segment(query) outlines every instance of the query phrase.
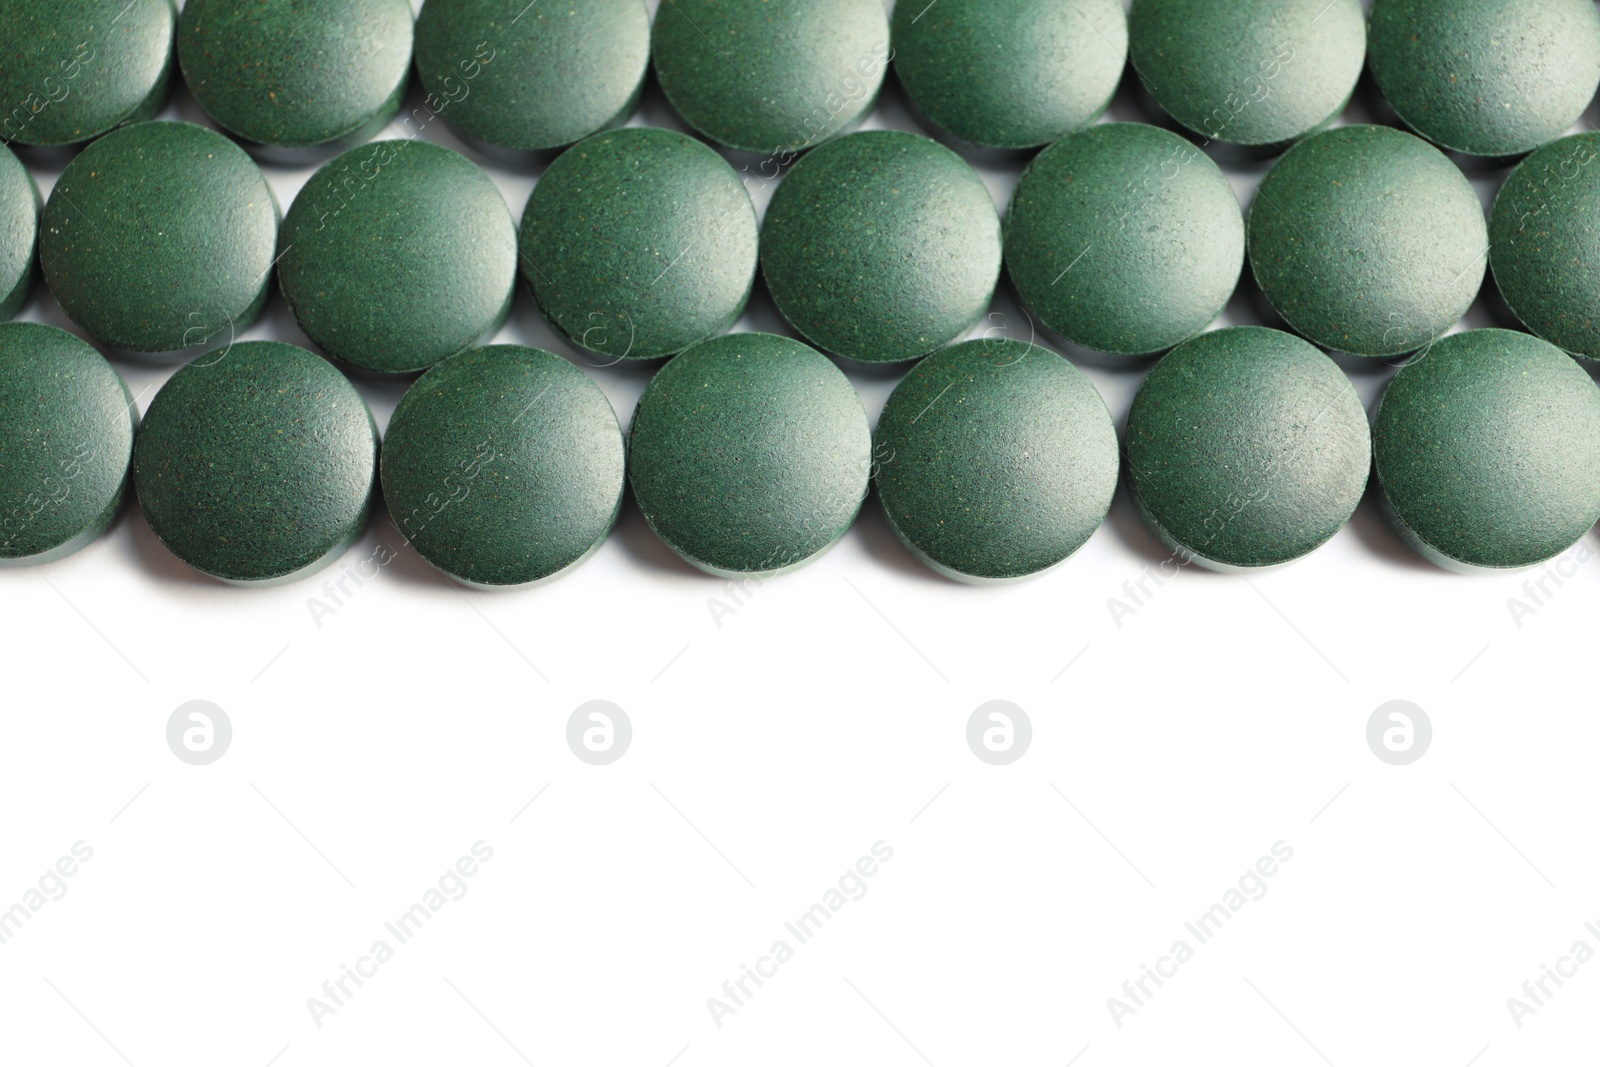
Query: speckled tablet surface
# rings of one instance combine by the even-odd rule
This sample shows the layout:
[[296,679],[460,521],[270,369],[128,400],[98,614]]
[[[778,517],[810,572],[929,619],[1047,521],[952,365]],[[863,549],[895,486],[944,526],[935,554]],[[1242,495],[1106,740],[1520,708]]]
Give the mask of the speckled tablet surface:
[[653,58],[656,74],[668,100],[692,128],[719,144],[750,152],[774,155],[785,166],[795,155],[853,128],[872,107],[892,55],[888,19],[881,0],[670,0],[659,9],[653,28]]
[[698,568],[723,576],[770,575],[798,568],[839,541],[857,515],[868,487],[871,441],[865,412],[850,382],[829,359],[798,341],[770,334],[740,333],[713,339],[676,356],[653,379],[638,402],[629,437],[629,480],[644,517],[666,544]]
[[151,118],[166,100],[178,12],[172,0],[6,0],[0,11],[0,139],[28,145],[65,145],[89,140],[124,123]]
[[895,73],[922,117],[947,135],[975,146],[1021,149],[1047,144],[1094,121],[1105,110],[1122,77],[1128,49],[1128,23],[1122,0],[937,0],[909,0],[896,6],[892,24]]
[[1594,239],[1600,227],[1600,134],[1590,132],[1563,138],[1532,153],[1510,173],[1498,193],[1491,213],[1489,258],[1495,282],[1511,310],[1532,332],[1570,352],[1590,358],[1600,358],[1600,251]]
[[109,133],[84,149],[66,168],[48,198],[41,221],[40,257],[46,282],[70,318],[108,345],[146,353],[198,348],[235,337],[258,317],[268,295],[277,246],[279,207],[260,169],[237,144],[216,131],[189,123],[160,121],[135,124]]
[[896,131],[866,131],[837,139],[808,153],[781,183],[768,208],[761,233],[762,274],[781,313],[808,340],[831,353],[869,362],[912,360],[958,339],[979,321],[990,305],[1002,260],[1001,226],[993,200],[980,178],[958,154],[928,138]]
[[138,418],[132,398],[118,373],[88,344],[64,330],[33,323],[0,323],[0,565],[46,562],[75,552],[101,535],[115,518],[122,502]]
[[323,357],[292,345],[257,340],[206,353],[174,374],[151,401],[134,452],[134,475],[141,507],[154,533],[176,556],[197,569],[227,581],[252,582],[286,579],[327,561],[357,538],[365,525],[377,475],[378,433],[365,402],[345,377]]
[[576,345],[616,359],[647,359],[671,355],[729,329],[744,309],[754,280],[759,249],[756,212],[744,184],[730,165],[702,141],[665,129],[633,127],[594,135],[563,153],[542,175],[529,199],[520,228],[521,269],[547,319]]
[[942,575],[967,582],[1010,582],[1048,571],[1078,550],[1100,525],[1110,506],[1117,479],[1119,458],[1116,434],[1105,404],[1089,379],[1061,356],[1038,345],[1004,338],[968,341],[934,354],[917,365],[894,390],[881,416],[874,438],[875,481],[884,510],[897,534],[918,558]]
[[188,0],[179,19],[177,52],[184,79],[203,109],[223,128],[247,140],[277,146],[310,146],[334,141],[395,115],[408,80],[411,62],[413,18],[408,0]]
[[1219,571],[1270,567],[1297,559],[1320,547],[1345,525],[1363,496],[1371,463],[1370,432],[1364,407],[1344,372],[1320,350],[1292,334],[1260,327],[1236,327],[1205,333],[1168,352],[1144,381],[1130,410],[1126,438],[1128,484],[1143,517],[1184,564],[1192,561]]
[[1028,309],[1049,328],[1084,348],[1115,355],[1147,355],[1172,347],[1204,329],[1220,313],[1234,291],[1243,265],[1245,230],[1239,203],[1223,172],[1204,153],[1174,133],[1141,123],[1101,124],[1064,138],[1037,155],[1019,180],[1005,219],[1005,258],[1010,275]]
[[1592,0],[1374,0],[1371,15],[1370,66],[1385,97],[1405,123],[1439,145],[1475,155],[1506,156],[1527,152],[1560,137],[1582,115],[1600,84],[1600,16]]
[[417,18],[415,51],[418,74],[429,95],[424,113],[410,117],[418,128],[437,115],[454,128],[483,142],[513,149],[536,150],[565,146],[626,119],[637,103],[648,64],[651,22],[645,0],[584,0],[580,3],[512,2],[505,0],[427,0]]
[[1179,122],[1206,139],[1253,146],[1274,146],[1308,134],[1334,118],[1350,99],[1362,71],[1366,53],[1366,24],[1360,0],[1135,0],[1130,18],[1131,61],[1154,99]]
[[17,313],[29,297],[36,277],[38,224],[42,203],[37,186],[28,171],[9,148],[0,145],[0,320],[8,319]]
[[432,564],[453,577],[479,586],[518,586],[549,578],[582,561],[602,543],[614,524],[621,503],[624,480],[624,445],[618,421],[604,393],[582,370],[557,355],[528,347],[499,345],[466,350],[438,364],[412,384],[389,423],[381,464],[385,502],[399,532]]
[[1283,156],[1260,183],[1249,214],[1249,253],[1255,277],[1270,304],[1296,330],[1323,347],[1359,356],[1390,356],[1413,351],[1444,333],[1462,317],[1479,292],[1485,271],[1488,232],[1481,203],[1462,172],[1437,149],[1411,134],[1387,126],[1355,125],[1330,130],[1305,139]]
[[1427,558],[1453,570],[1532,567],[1566,550],[1600,521],[1600,389],[1574,360],[1549,343],[1519,332],[1484,328],[1446,337],[1401,369],[1385,390],[1374,423],[1375,469],[1397,532]]
[[499,329],[508,314],[517,271],[517,237],[509,210],[495,183],[475,164],[457,152],[423,140],[383,140],[352,149],[326,164],[304,185],[284,219],[279,275],[281,288],[299,325],[327,354],[363,370],[383,374],[417,373]]

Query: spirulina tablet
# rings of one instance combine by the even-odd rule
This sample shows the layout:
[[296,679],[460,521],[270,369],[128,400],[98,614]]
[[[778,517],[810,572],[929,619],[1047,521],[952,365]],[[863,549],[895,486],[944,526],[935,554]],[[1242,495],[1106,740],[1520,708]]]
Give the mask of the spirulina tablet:
[[1110,506],[1117,481],[1119,457],[1116,434],[1105,404],[1089,379],[1061,356],[1033,343],[999,338],[969,341],[940,351],[918,364],[894,390],[879,420],[874,446],[875,480],[883,507],[898,536],[918,558],[940,574],[966,582],[1015,581],[1047,571],[1077,551],[1100,525]]
[[1582,115],[1600,84],[1600,17],[1592,0],[1375,0],[1371,14],[1370,64],[1377,83],[1397,114],[1419,134],[1442,146],[1478,156],[1506,156],[1530,151],[1559,137]]
[[653,30],[653,58],[657,77],[670,103],[693,129],[719,144],[744,151],[774,155],[782,167],[797,154],[851,129],[871,110],[892,54],[887,16],[880,0],[670,0],[659,8]]
[[9,148],[0,145],[0,320],[8,319],[17,313],[27,300],[36,276],[36,253],[39,219],[42,203],[36,184],[22,163]]
[[40,256],[45,279],[67,315],[101,341],[125,349],[154,352],[201,347],[218,336],[225,342],[257,319],[267,297],[277,246],[279,207],[258,166],[237,144],[213,130],[184,122],[143,122],[116,130],[87,146],[65,169],[47,201],[41,221]]
[[1098,125],[1067,137],[1041,152],[1021,175],[1004,223],[1007,269],[1025,304],[1047,327],[1086,349],[1114,355],[1139,356],[1166,350],[1203,330],[1221,311],[1234,292],[1243,266],[1245,235],[1239,201],[1219,167],[1183,137],[1137,122]]
[[834,354],[872,362],[909,361],[957,340],[980,320],[989,307],[998,278],[1002,256],[1001,228],[994,202],[983,182],[960,156],[929,138],[896,131],[866,131],[837,139],[808,153],[780,184],[767,210],[761,237],[762,274],[781,313],[809,341]]
[[1255,146],[1273,146],[1306,135],[1334,118],[1348,103],[1364,65],[1367,27],[1359,0],[1135,0],[1131,13],[1130,42],[1132,63],[1152,96],[1176,120],[1208,140]]
[[365,525],[377,475],[378,432],[363,398],[336,368],[320,356],[289,344],[256,340],[208,352],[175,373],[151,401],[134,452],[134,476],[141,508],[154,533],[176,556],[201,571],[231,582],[283,580],[329,560],[358,537]]
[[183,77],[203,109],[222,127],[246,140],[274,146],[297,147],[329,143],[390,118],[396,113],[410,73],[413,20],[408,0],[188,0],[179,20],[177,50]]
[[1478,294],[1485,271],[1487,229],[1481,204],[1461,171],[1437,149],[1411,134],[1388,127],[1356,124],[1311,136],[1288,151],[1260,183],[1249,216],[1249,250],[1253,273],[1269,303],[1293,328],[1320,346],[1359,356],[1390,356],[1413,351],[1444,333],[1461,318]]
[[1122,75],[1127,55],[1128,27],[1122,0],[939,0],[909,0],[896,6],[892,26],[895,71],[913,103],[930,123],[952,137],[977,146],[1018,149],[1045,145],[1094,121],[1107,107]]
[[1494,278],[1509,307],[1530,331],[1570,352],[1590,358],[1600,358],[1600,251],[1595,245],[1594,237],[1600,206],[1600,134],[1584,133],[1558,140],[1532,153],[1510,173],[1494,201],[1490,226],[1490,261]]
[[568,149],[542,174],[527,204],[520,230],[522,271],[547,319],[578,346],[619,359],[646,359],[671,355],[727,330],[745,309],[757,266],[758,228],[754,207],[742,181],[726,161],[701,141],[662,128],[634,127],[597,134]]
[[644,517],[667,545],[695,566],[719,576],[771,575],[800,567],[839,541],[854,520],[866,494],[871,458],[870,432],[864,410],[850,382],[829,359],[798,341],[770,334],[742,333],[715,338],[674,357],[653,379],[639,400],[629,437],[629,481]]
[[644,0],[584,0],[577,2],[494,0],[426,0],[416,23],[416,60],[419,76],[428,93],[428,111],[409,116],[419,124],[437,113],[453,127],[481,141],[511,149],[536,150],[565,146],[626,119],[637,104],[648,64],[650,44],[650,17]]
[[95,540],[113,522],[123,498],[137,422],[137,410],[120,376],[89,344],[56,327],[30,323],[0,323],[0,565],[44,562],[70,554]]
[[1562,553],[1600,521],[1600,390],[1575,360],[1547,342],[1516,331],[1482,329],[1445,337],[1399,371],[1384,392],[1374,423],[1375,468],[1392,521],[1400,535],[1427,559],[1453,570],[1529,567]]
[[1300,558],[1321,546],[1345,525],[1363,496],[1371,461],[1370,431],[1363,405],[1345,374],[1321,351],[1292,334],[1260,327],[1238,327],[1202,334],[1167,353],[1142,384],[1129,414],[1126,443],[1131,494],[1146,522],[1183,560],[1218,570],[1241,570],[1279,565]]
[[458,153],[423,140],[382,140],[350,150],[327,163],[304,185],[284,219],[279,277],[281,289],[300,328],[328,354],[365,371],[383,374],[417,373],[499,329],[508,314],[517,271],[516,233],[507,205],[495,184],[478,166]]
[[4,0],[0,12],[0,139],[28,145],[65,145],[89,140],[122,124],[154,117],[166,99],[177,13],[173,0]]
[[391,418],[380,464],[386,505],[399,531],[429,562],[447,574],[479,586],[517,586],[548,578],[584,561],[604,540],[618,516],[624,481],[624,447],[619,423],[604,393],[582,370],[556,355],[532,348],[504,345],[469,349],[434,366],[411,386]]

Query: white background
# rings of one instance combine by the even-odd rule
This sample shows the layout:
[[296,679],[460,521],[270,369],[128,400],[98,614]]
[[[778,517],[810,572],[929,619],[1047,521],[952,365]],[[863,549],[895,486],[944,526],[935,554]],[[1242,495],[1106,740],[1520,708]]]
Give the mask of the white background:
[[[460,592],[414,555],[381,512],[345,561],[307,581],[263,590],[221,586],[173,559],[131,507],[108,536],[64,562],[0,575],[5,694],[0,761],[0,909],[11,906],[80,839],[94,855],[0,952],[0,1063],[148,1066],[385,1063],[720,1065],[839,1062],[902,1065],[1230,1062],[1283,1065],[1573,1063],[1592,1056],[1600,963],[1583,968],[1519,1030],[1505,1001],[1600,922],[1591,659],[1599,568],[1591,555],[1535,606],[1520,574],[1462,577],[1426,565],[1386,530],[1370,498],[1325,549],[1289,568],[1246,578],[1183,571],[1116,626],[1106,602],[1167,557],[1120,492],[1107,523],[1076,557],[1039,581],[1003,588],[968,588],[933,576],[896,543],[873,499],[841,546],[811,566],[762,587],[717,626],[707,604],[728,592],[666,551],[629,501],[617,531],[589,564],[548,586],[512,593]],[[705,1002],[758,957],[880,839],[894,858],[737,1013],[714,1024]],[[446,871],[480,839],[494,855],[425,928],[319,1028],[306,1007]],[[1115,1025],[1105,1002],[1158,957],[1280,840],[1294,858],[1136,1014]],[[564,741],[569,714],[596,697],[618,702],[633,720],[633,747],[610,767],[580,763]],[[978,704],[998,697],[1026,708],[1035,736],[1020,762],[992,768],[967,750],[965,723]],[[235,737],[219,763],[192,768],[167,750],[164,726],[177,705],[198,697],[226,709]],[[1433,748],[1407,768],[1383,764],[1366,747],[1367,717],[1399,697],[1432,716]],[[308,601],[382,543],[399,557],[316,625]],[[483,158],[435,122],[424,134],[487,166],[518,218],[539,170]],[[580,357],[553,334],[523,287],[500,338]],[[587,367],[626,421],[651,370]],[[1088,370],[1120,423],[1147,366]],[[848,368],[872,419],[903,373]],[[174,366],[116,361],[144,409]],[[248,337],[306,342],[278,295]],[[867,127],[917,129],[892,78]],[[1021,159],[979,164],[1000,208],[1007,202]],[[740,328],[788,332],[760,287]],[[1369,407],[1394,367],[1345,364]],[[357,382],[384,425],[404,384]],[[634,122],[682,128],[652,85]],[[311,172],[264,166],[285,208]],[[21,317],[74,328],[42,287]],[[1267,165],[1228,166],[1244,205]],[[1260,321],[1245,287],[1218,325]],[[1110,118],[1152,121],[1126,84]],[[1026,337],[1026,323],[1003,288],[995,321]],[[164,117],[207,121],[181,88]],[[46,195],[63,163],[27,155]],[[1486,203],[1506,172],[1473,171]],[[1537,607],[1517,624],[1507,598]],[[1359,97],[1346,120],[1373,114]]]

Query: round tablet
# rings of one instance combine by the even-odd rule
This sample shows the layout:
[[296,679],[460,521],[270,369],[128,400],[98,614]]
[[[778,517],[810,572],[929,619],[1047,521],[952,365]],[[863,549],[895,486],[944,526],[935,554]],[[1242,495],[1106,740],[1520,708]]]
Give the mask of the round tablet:
[[33,323],[0,323],[0,470],[0,565],[45,562],[73,553],[96,539],[114,520],[123,498],[137,421],[137,409],[120,376],[89,344],[59,328]]
[[652,380],[638,403],[629,437],[628,477],[643,515],[666,544],[695,566],[719,576],[771,575],[800,567],[837,542],[851,526],[866,494],[871,456],[870,432],[864,410],[850,382],[829,359],[798,341],[770,334],[744,333],[724,336],[693,347],[669,362]]
[[1563,552],[1600,521],[1600,390],[1577,363],[1549,343],[1515,331],[1482,329],[1445,337],[1399,371],[1384,392],[1374,423],[1375,469],[1394,525],[1403,538],[1428,559],[1453,570],[1530,567]]
[[474,344],[499,328],[508,314],[517,271],[516,231],[507,205],[495,184],[477,165],[452,150],[421,140],[382,140],[353,149],[328,162],[302,188],[284,219],[278,281],[298,325],[327,353],[358,368],[381,374],[414,373]]
[[1366,52],[1366,26],[1360,0],[1136,0],[1131,13],[1130,44],[1132,62],[1155,101],[1177,121],[1211,141],[1270,147],[1304,136],[1331,120],[1347,105],[1362,71]]
[[1600,134],[1586,133],[1558,140],[1532,153],[1510,173],[1495,199],[1490,224],[1490,261],[1494,278],[1511,311],[1534,333],[1572,353],[1590,358],[1600,358],[1600,251],[1595,248],[1593,237],[1600,212]]
[[0,99],[0,139],[30,145],[64,145],[89,140],[121,124],[153,117],[166,98],[177,12],[172,0],[5,0],[0,6]]
[[1222,171],[1202,152],[1177,134],[1135,122],[1095,126],[1067,137],[1041,152],[1021,175],[1007,213],[1004,257],[1022,300],[1046,326],[1084,348],[1115,355],[1146,355],[1167,349],[1200,332],[1215,319],[1232,296],[1243,266],[1245,231],[1238,200]]
[[1238,327],[1202,334],[1167,353],[1142,384],[1129,414],[1126,443],[1131,495],[1148,525],[1184,560],[1222,571],[1274,566],[1300,558],[1327,542],[1350,519],[1364,492],[1371,462],[1370,431],[1364,407],[1346,375],[1321,351],[1294,335],[1259,327]]
[[626,119],[636,106],[648,64],[651,24],[645,0],[585,0],[581,3],[517,2],[510,0],[426,0],[416,23],[416,65],[429,96],[429,112],[442,115],[452,127],[487,143],[515,149],[536,150],[565,146]]
[[1286,153],[1260,183],[1249,217],[1249,252],[1254,275],[1268,301],[1292,327],[1320,346],[1359,356],[1390,356],[1413,351],[1444,333],[1463,316],[1481,288],[1488,234],[1481,203],[1460,170],[1438,150],[1410,134],[1389,127],[1358,125],[1333,129],[1306,139]]
[[840,138],[808,153],[781,183],[768,206],[761,236],[761,262],[764,279],[780,312],[809,341],[834,354],[872,362],[903,361],[921,357],[962,337],[989,309],[1002,259],[1001,227],[993,199],[980,178],[960,156],[929,138],[896,131],[869,131]]
[[178,26],[178,57],[185,80],[203,109],[221,126],[246,140],[276,146],[311,146],[333,141],[394,117],[410,70],[413,20],[406,0],[188,0]]
[[893,19],[894,69],[912,102],[932,125],[952,137],[977,146],[1018,149],[1045,145],[1094,121],[1107,107],[1124,71],[1128,42],[1127,18],[1121,0],[941,0],[931,5],[909,0],[896,6]]
[[918,364],[894,390],[878,422],[873,455],[878,494],[894,531],[913,553],[935,571],[958,580],[976,582],[1016,581],[1049,570],[1077,551],[1097,529],[1109,509],[1118,477],[1118,440],[1105,404],[1089,379],[1060,355],[1031,343],[997,338],[969,341],[938,352]]
[[343,375],[321,356],[288,344],[257,340],[203,355],[174,374],[150,403],[134,452],[134,476],[141,508],[154,533],[175,555],[197,569],[227,581],[250,582],[283,579],[329,560],[359,537],[365,525],[377,474],[378,433],[365,402]]
[[256,320],[267,298],[277,245],[279,207],[259,168],[237,144],[213,130],[186,122],[144,122],[116,130],[89,145],[67,166],[50,195],[41,220],[40,257],[46,282],[69,317],[101,341],[124,349],[155,352],[202,346],[217,336],[226,341]]
[[618,516],[624,481],[624,447],[619,423],[605,395],[583,371],[564,359],[539,349],[503,345],[470,349],[441,362],[416,381],[401,400],[389,424],[381,461],[383,495],[398,530],[428,561],[448,575],[479,586],[516,586],[548,578],[586,559],[604,540]]
[[0,319],[8,319],[17,313],[26,302],[35,280],[36,251],[41,200],[37,187],[28,171],[9,148],[0,144]]
[[690,126],[710,139],[733,149],[779,155],[780,167],[802,151],[850,129],[871,110],[892,54],[887,17],[881,0],[781,0],[757,3],[716,0],[673,0],[658,11],[653,31],[654,67],[667,99]]
[[1561,136],[1582,115],[1600,84],[1600,17],[1592,0],[1374,0],[1370,23],[1370,66],[1383,95],[1408,125],[1437,144],[1476,156],[1504,156],[1526,152]]
[[594,135],[567,150],[541,176],[525,209],[520,231],[522,270],[546,318],[577,345],[618,359],[647,359],[671,355],[729,329],[742,312],[750,294],[757,264],[758,224],[750,196],[730,164],[701,141],[663,128],[633,127]]

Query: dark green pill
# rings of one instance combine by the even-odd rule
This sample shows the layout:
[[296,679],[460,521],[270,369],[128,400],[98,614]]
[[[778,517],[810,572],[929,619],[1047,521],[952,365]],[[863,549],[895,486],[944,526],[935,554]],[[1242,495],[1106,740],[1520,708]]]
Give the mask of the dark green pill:
[[1384,96],[1407,125],[1439,145],[1474,155],[1503,156],[1524,153],[1559,137],[1582,115],[1600,84],[1600,17],[1592,0],[1374,0],[1370,23],[1370,65]]
[[1349,100],[1364,66],[1367,27],[1359,0],[1135,0],[1130,17],[1131,60],[1151,95],[1177,121],[1211,141],[1272,147],[1308,134],[1338,115]]
[[509,0],[426,0],[416,23],[416,65],[428,94],[427,109],[410,116],[419,124],[440,113],[451,126],[485,143],[516,149],[537,150],[565,146],[625,120],[637,104],[648,64],[650,44],[650,16],[644,0],[583,0],[576,2]]
[[624,484],[624,448],[620,426],[606,396],[582,370],[556,355],[533,348],[503,345],[469,349],[436,365],[414,383],[399,404],[386,432],[381,463],[384,498],[398,530],[429,562],[447,574],[480,587],[518,586],[551,577],[585,560],[604,540],[617,518]]
[[1107,407],[1089,379],[1064,358],[1032,343],[1002,339],[968,341],[936,353],[917,365],[896,388],[879,419],[873,455],[878,494],[893,528],[911,551],[936,572],[963,582],[1016,581],[1049,570],[1077,551],[1098,528],[1110,507],[1117,479],[1119,457],[1116,434]]
[[365,402],[345,377],[322,357],[292,345],[258,340],[207,353],[174,374],[150,403],[134,452],[134,475],[141,507],[155,535],[181,560],[215,577],[240,583],[284,579],[328,561],[354,541],[364,529],[377,475],[378,433]]
[[281,242],[285,250],[279,268],[280,286],[298,324],[327,353],[360,369],[381,374],[412,374],[472,345],[501,327],[509,311],[517,270],[517,235],[507,206],[496,185],[476,164],[450,149],[420,140],[385,140],[352,149],[323,166],[300,191],[285,218]]
[[12,318],[26,302],[36,276],[36,252],[41,200],[36,184],[24,166],[9,148],[0,145],[0,320]]
[[1513,313],[1534,333],[1572,353],[1600,360],[1600,250],[1595,240],[1600,221],[1600,134],[1586,133],[1561,139],[1533,152],[1511,172],[1495,199],[1490,226],[1490,262],[1496,283]]
[[203,109],[221,126],[247,141],[290,147],[325,144],[394,117],[411,70],[413,20],[408,0],[188,0],[178,24],[178,56],[184,78]]
[[122,124],[152,118],[165,102],[178,12],[172,0],[4,0],[0,10],[0,139],[28,145],[64,145],[89,140]]
[[1037,147],[1090,124],[1105,110],[1123,74],[1128,44],[1127,18],[1121,0],[939,0],[934,4],[909,0],[896,6],[893,20],[894,68],[910,99],[928,121],[945,133],[973,145],[1013,149]]
[[829,359],[798,341],[770,334],[744,333],[724,336],[693,347],[669,362],[647,386],[636,409],[629,439],[628,477],[644,517],[665,543],[695,566],[719,576],[770,575],[797,568],[838,542],[855,519],[867,491],[871,453],[870,433],[864,410],[850,382]]
[[786,165],[794,155],[854,127],[872,108],[892,54],[887,16],[880,0],[670,0],[659,8],[652,34],[655,73],[670,103],[693,129],[722,145],[750,152],[774,154],[777,167]]
[[1048,327],[1081,347],[1108,354],[1135,356],[1163,351],[1200,332],[1217,317],[1235,290],[1243,266],[1245,234],[1239,202],[1222,171],[1207,156],[1179,135],[1140,123],[1098,125],[1065,138],[1040,153],[1020,176],[1005,223],[1005,254],[1009,272],[1025,304]]
[[45,562],[71,554],[96,539],[112,523],[122,502],[137,421],[136,408],[120,376],[92,347],[68,332],[39,323],[0,323],[0,565]]
[[903,361],[921,357],[962,337],[988,310],[998,278],[1002,256],[1001,229],[993,199],[980,178],[960,156],[929,138],[896,131],[869,131],[840,138],[807,154],[781,183],[767,210],[761,237],[761,265],[767,285],[782,315],[811,342],[834,354],[872,362]]
[[522,270],[546,317],[576,345],[616,358],[645,359],[671,355],[729,329],[745,308],[757,266],[758,228],[754,206],[733,167],[703,142],[666,129],[636,127],[600,133],[575,145],[556,160],[540,178],[527,205],[520,228]]
[[1549,343],[1516,331],[1482,329],[1445,337],[1399,371],[1384,392],[1374,425],[1376,471],[1393,524],[1404,539],[1429,560],[1453,570],[1529,567],[1562,553],[1600,521],[1600,390],[1577,363]]
[[1297,559],[1320,547],[1345,525],[1363,496],[1371,463],[1370,431],[1363,405],[1345,374],[1321,351],[1294,335],[1259,327],[1239,327],[1202,334],[1166,354],[1142,385],[1129,414],[1126,444],[1131,495],[1151,528],[1184,560],[1222,571],[1269,567]]
[[1249,216],[1249,249],[1253,272],[1267,300],[1292,327],[1320,346],[1359,356],[1390,356],[1414,351],[1445,332],[1461,318],[1481,290],[1488,234],[1481,203],[1460,170],[1437,149],[1410,134],[1389,127],[1358,125],[1333,129],[1304,140],[1284,155],[1261,182]]
[[40,258],[47,283],[69,317],[107,345],[154,353],[204,345],[216,336],[226,341],[257,319],[267,297],[277,245],[279,207],[259,168],[237,144],[213,130],[186,122],[144,122],[113,131],[86,147],[66,168],[49,197],[41,221]]

